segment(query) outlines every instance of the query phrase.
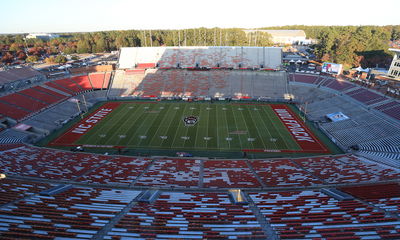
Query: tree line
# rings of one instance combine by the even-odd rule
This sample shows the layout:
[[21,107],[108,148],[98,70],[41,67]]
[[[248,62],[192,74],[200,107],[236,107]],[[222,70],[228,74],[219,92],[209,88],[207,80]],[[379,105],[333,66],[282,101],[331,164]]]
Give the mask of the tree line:
[[368,67],[375,67],[378,63],[381,67],[389,65],[392,59],[392,53],[388,49],[391,43],[400,41],[400,25],[380,26],[313,26],[296,25],[292,26],[262,28],[265,29],[283,29],[304,30],[308,38],[318,39],[318,43],[313,46],[315,55],[322,61],[330,61],[343,64],[349,67],[359,66]]
[[[117,50],[121,47],[178,46],[273,46],[271,38],[269,34],[258,32],[246,35],[242,29],[236,28],[223,29],[219,28],[198,28],[194,29],[170,30],[141,30],[109,31],[82,33],[72,33],[61,35],[61,37],[45,41],[38,39],[25,39],[25,35],[0,35],[0,48],[2,55],[0,60],[4,63],[9,63],[17,59],[21,60],[34,61],[41,58],[64,54],[109,52]],[[296,25],[292,26],[261,28],[262,29],[295,29],[304,30],[308,38],[318,39],[318,43],[313,46],[314,52],[318,59],[325,61],[331,61],[340,63],[350,66],[369,66],[379,63],[385,63],[390,62],[391,56],[388,51],[389,43],[400,39],[400,26],[308,26]]]

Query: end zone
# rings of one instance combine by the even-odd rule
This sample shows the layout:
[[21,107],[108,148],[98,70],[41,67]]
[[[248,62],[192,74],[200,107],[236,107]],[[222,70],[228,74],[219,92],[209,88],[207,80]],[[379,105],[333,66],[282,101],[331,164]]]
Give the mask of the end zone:
[[285,105],[281,104],[271,104],[271,107],[297,143],[301,147],[303,152],[322,153],[329,153],[329,151],[326,147],[308,128],[289,107]]
[[51,142],[50,141],[49,145],[54,146],[66,146],[66,145],[70,146],[82,136],[91,129],[99,122],[102,120],[121,104],[121,102],[109,102],[104,104],[95,111],[77,123],[73,126],[66,132]]

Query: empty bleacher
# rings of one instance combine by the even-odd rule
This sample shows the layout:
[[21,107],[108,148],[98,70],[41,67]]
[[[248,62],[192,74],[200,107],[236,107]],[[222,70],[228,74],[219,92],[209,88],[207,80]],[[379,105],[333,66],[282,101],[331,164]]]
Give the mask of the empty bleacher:
[[5,129],[5,130],[0,132],[0,144],[9,144],[22,143],[30,138],[29,133],[24,133],[26,132],[19,131],[12,129]]
[[[81,76],[76,76],[71,78],[71,82],[72,81],[78,84],[83,91],[93,90],[93,88],[88,76],[87,75],[83,75]],[[79,89],[78,91],[80,91]]]
[[54,118],[59,115],[65,116],[64,120],[65,118],[66,120],[68,116],[69,117],[76,115],[78,113],[78,109],[77,108],[76,103],[74,103],[69,101],[65,101],[55,106],[47,111],[44,111],[44,112],[33,117],[33,119],[45,120],[52,112],[56,113],[56,116],[55,116],[51,117],[50,118],[50,119],[54,119]]
[[358,150],[356,151],[357,155],[366,157],[366,158],[391,166],[399,168],[400,166],[400,154],[399,152],[393,153],[395,152],[379,152],[367,150]]
[[54,89],[58,89],[57,90],[62,92],[67,95],[72,96],[70,95],[74,95],[74,91],[70,89],[62,87],[61,85],[57,84],[54,82],[46,82],[45,85]]
[[11,118],[16,120],[20,120],[26,118],[29,114],[30,116],[30,112],[31,111],[25,110],[16,106],[10,105],[6,103],[0,102],[0,106],[3,115]]
[[349,187],[342,187],[341,190],[350,194],[356,197],[367,201],[375,206],[390,212],[400,213],[400,185],[397,183],[390,184],[380,184],[363,186]]
[[245,161],[236,161],[232,160],[220,161],[217,160],[213,161],[204,161],[204,172],[203,181],[204,187],[211,188],[228,188],[235,187],[239,188],[254,187],[259,187],[261,186],[256,177],[254,173],[250,170]]
[[399,103],[395,101],[391,101],[389,102],[379,106],[375,107],[375,109],[380,110],[386,110],[399,106]]
[[255,172],[268,187],[283,187],[302,186],[319,185],[323,183],[321,180],[315,177],[308,172],[300,168],[292,161],[288,159],[283,159],[281,160],[277,159],[274,160],[261,160],[251,161],[250,165],[251,164]]
[[96,91],[92,91],[86,92],[80,95],[83,96],[84,96],[89,107],[90,107],[96,103],[100,101],[104,101],[107,95],[107,90],[98,90]]
[[90,170],[94,167],[102,163],[109,158],[107,156],[88,154],[65,152],[47,149],[29,147],[27,146],[5,151],[0,155],[0,168],[9,174],[42,178],[51,179],[66,179],[70,180],[77,177]]
[[160,159],[153,163],[153,164],[143,176],[136,181],[135,186],[159,186],[172,187],[197,188],[199,183],[200,165],[200,160],[188,159]]
[[282,49],[278,47],[216,47],[208,46],[206,47],[141,47],[121,48],[118,65],[123,69],[130,69],[137,68],[141,69],[148,68],[152,68],[156,65],[160,68],[174,68],[178,67],[187,68],[203,67],[212,68],[233,68],[237,69],[244,68],[264,68],[277,69],[281,64],[281,59]]
[[363,143],[358,145],[360,149],[378,152],[385,152],[400,153],[400,135],[395,135],[397,136],[383,138],[373,141]]
[[125,85],[125,71],[120,70],[116,70],[115,73],[112,83],[112,87],[111,85],[108,94],[109,97],[114,97],[125,96],[129,94],[129,92],[132,92],[133,90],[131,85],[135,84],[133,83],[129,83],[128,85],[128,89]]
[[[110,79],[111,73],[96,73],[91,76],[98,76],[102,79],[98,81],[96,77],[93,77],[94,81],[96,84],[94,89],[87,75],[79,76],[47,82],[44,84],[25,89],[15,93],[13,93],[0,97],[0,102],[1,114],[17,121],[21,121],[36,115],[40,112],[62,102],[72,95],[87,94],[87,97],[93,99],[106,97],[106,93],[102,91],[90,94],[94,90],[98,90],[107,89]],[[71,116],[75,115],[76,110],[69,115]],[[40,128],[46,128],[46,123]],[[56,117],[49,117],[53,119]],[[36,121],[33,118],[32,121]]]
[[[74,105],[71,103],[67,104],[63,103],[58,107],[52,108],[48,110],[46,110],[22,122],[25,124],[30,125],[43,130],[47,130],[51,131],[56,129],[60,127],[63,123],[63,122],[67,121],[71,119],[71,116],[77,113],[78,111],[76,108],[76,104]],[[71,110],[67,107],[65,111],[60,111],[60,106],[67,106],[70,104],[73,106],[75,111],[68,111]],[[71,115],[67,115],[70,113]]]
[[252,193],[249,194],[256,205],[275,231],[277,232],[280,239],[377,239],[395,239],[400,237],[400,233],[398,227],[400,223],[397,218],[388,216],[382,211],[376,209],[358,200],[337,200],[319,191],[313,190],[307,190],[303,191],[282,192]]
[[107,223],[140,193],[139,191],[127,190],[99,189],[89,188],[73,188],[63,192],[52,196],[38,195],[20,201],[8,206],[0,207],[0,238],[5,239],[13,238],[18,239],[22,238],[37,239],[72,238],[85,239],[90,238],[97,234]]
[[106,74],[104,73],[91,73],[93,74],[89,74],[88,77],[90,80],[91,85],[93,88],[94,89],[103,89],[103,87],[105,80]]
[[323,184],[356,183],[400,179],[400,171],[386,165],[381,164],[353,155],[347,155],[290,159],[253,160],[248,163],[244,160],[229,161],[219,160],[173,159],[157,159],[152,161],[146,158],[124,157],[118,157],[81,153],[76,153],[25,146],[15,149],[6,150],[0,157],[0,168],[10,174],[48,179],[65,180],[77,179],[82,182],[108,184],[126,184],[141,187],[184,188],[196,188],[200,187],[213,188],[229,188],[233,187],[250,188],[273,187],[292,187],[319,186]]
[[290,88],[293,95],[294,100],[299,102],[301,103],[305,103],[309,104],[314,102],[318,102],[322,101],[326,99],[330,99],[336,95],[330,92],[323,91],[322,92],[320,88],[315,88],[315,86],[311,86],[297,85],[296,83],[292,82],[291,83]]
[[339,140],[343,145],[348,147],[362,143],[376,140],[387,137],[396,136],[400,135],[400,130],[396,126],[389,123],[386,123],[383,121],[379,122],[375,122],[363,124],[357,127],[340,130],[335,131],[329,133],[335,138]]
[[132,74],[127,69],[125,72],[117,71],[110,91],[109,96],[120,96],[124,97],[128,96],[139,97],[177,97],[190,96],[195,97],[200,96],[223,97],[230,97],[239,98],[246,97],[250,98],[265,97],[272,99],[283,99],[288,90],[285,72],[256,72],[236,71],[220,70],[200,71],[149,69],[144,72]]
[[81,92],[82,90],[82,89],[77,83],[73,81],[69,78],[67,78],[63,79],[55,80],[54,83],[60,86],[65,89],[66,89],[74,94],[77,94]]
[[0,179],[0,206],[31,195],[38,193],[51,187],[52,185],[51,184],[43,183],[39,183],[26,181],[6,179],[2,179],[1,181]]
[[[390,122],[375,112],[365,108],[358,104],[339,95],[335,95],[322,89],[310,86],[310,87],[291,84],[291,90],[297,100],[306,103],[302,105],[303,111],[306,107],[307,114],[309,119],[320,122],[320,126],[324,129],[339,143],[346,148],[356,145],[362,145],[365,143],[376,141],[387,138],[395,138],[400,136],[400,129],[395,122]],[[337,122],[327,122],[325,115],[336,112],[341,112],[350,117],[348,120]],[[390,153],[390,150],[396,144],[392,141],[384,144],[379,143],[375,145],[382,146],[378,150],[381,152],[376,155],[394,155]],[[395,114],[395,111],[392,112],[392,108],[396,106],[396,102],[390,102],[374,108],[379,111],[386,110],[389,114]],[[371,102],[365,99],[364,104],[375,104],[385,101],[380,94],[377,98],[373,97]],[[354,93],[362,92],[366,94],[371,92],[358,89],[347,93]]]
[[105,164],[95,170],[88,175],[82,177],[77,180],[84,182],[95,183],[118,184],[131,184],[146,168],[152,161],[140,158],[124,157],[116,157],[118,158],[111,159]]
[[346,93],[346,94],[362,103],[367,105],[371,105],[379,102],[387,100],[387,98],[378,94],[363,88],[359,88],[359,89],[354,90]]
[[[303,110],[306,108],[308,119],[320,122],[320,126],[324,129],[342,146],[346,148],[362,143],[400,135],[400,130],[399,125],[394,122],[390,121],[374,111],[372,111],[346,97],[339,95],[332,94],[331,92],[327,92],[322,89],[311,86],[303,86],[292,84],[291,91],[297,100],[303,102],[302,106]],[[350,119],[344,121],[334,122],[327,121],[325,115],[336,112],[341,112],[348,116]],[[376,107],[380,109],[393,106],[391,104],[385,104],[387,107]],[[385,101],[380,98],[379,102]],[[369,103],[368,100],[365,104]]]
[[[396,239],[399,235],[400,220],[392,214],[399,214],[399,187],[398,183],[366,187],[366,183],[396,181],[400,180],[400,170],[353,155],[254,160],[210,160],[127,157],[77,153],[19,145],[4,148],[0,155],[0,169],[12,178],[0,179],[0,239],[23,238],[51,239],[56,238],[102,238],[106,239],[135,238],[161,239],[165,238],[184,239],[266,239],[268,229],[280,239],[341,238],[345,239],[382,238]],[[355,199],[339,200],[319,188],[343,184],[338,189],[353,195]],[[238,204],[232,203],[231,196],[223,188],[244,189],[244,197],[248,200]],[[146,189],[157,189],[153,200],[145,201],[141,197]],[[52,193],[45,191],[67,182],[80,186],[71,185],[63,190]],[[27,177],[41,181],[17,180],[11,176]],[[364,187],[357,188],[359,183],[363,183]],[[300,188],[295,191],[287,189]]]
[[110,88],[109,87],[109,85],[112,75],[112,73],[108,72],[106,72],[104,78],[103,87],[101,88],[106,89]]
[[156,63],[137,63],[136,68],[137,69],[143,69],[154,68],[156,67]]
[[39,86],[35,86],[35,87],[23,90],[17,93],[10,94],[0,98],[0,104],[2,109],[2,113],[7,116],[16,120],[21,120],[26,118],[32,115],[37,112],[49,107],[62,101],[66,99],[66,96],[63,95],[44,87]]
[[[36,114],[28,119],[23,121],[23,123],[45,130],[49,132],[59,128],[74,117],[80,113],[76,102],[70,101],[64,101],[60,103],[52,106]],[[79,100],[80,110],[86,111],[85,103],[90,108],[91,106],[99,101],[99,99],[104,99],[106,96],[106,90],[99,90],[95,91],[91,91],[83,93],[78,96],[73,97]]]
[[32,88],[23,90],[18,93],[35,98],[40,100],[45,103],[49,104],[53,104],[60,101],[61,99],[57,97],[46,93],[41,91],[40,90],[38,87],[34,87]]
[[400,175],[400,170],[377,163],[369,161],[361,157],[351,156],[324,157],[304,158],[292,160],[302,168],[327,183],[333,184],[342,183],[369,182],[397,179]]
[[4,151],[20,147],[24,146],[24,144],[16,143],[18,144],[1,144],[0,147],[0,152],[3,151]]
[[0,101],[13,105],[17,106],[25,110],[27,110],[33,112],[37,111],[47,106],[47,104],[39,100],[35,100],[35,99],[18,93],[14,93],[0,98]]
[[293,82],[297,82],[310,84],[317,85],[323,81],[324,79],[325,81],[325,77],[319,75],[315,75],[297,74],[289,74],[289,80]]
[[330,78],[328,77],[321,85],[321,86],[332,89],[337,91],[341,91],[342,92],[350,89],[355,87],[356,86],[348,82],[341,80],[336,79],[334,78]]
[[111,231],[107,233],[106,238],[124,237],[129,238],[164,239],[164,238],[175,239],[265,239],[266,236],[253,213],[248,206],[238,205],[234,205],[230,201],[227,193],[168,192],[163,192],[155,202],[151,203],[144,203],[140,202],[137,204],[115,224]]
[[392,101],[392,102],[387,103],[380,106],[374,108],[389,116],[395,119],[400,120],[400,103],[396,101]]
[[77,95],[87,91],[96,90],[107,89],[110,79],[111,73],[93,73],[89,75],[72,76],[74,77],[68,78],[60,79],[45,83],[49,87],[56,89],[68,95]]
[[[188,96],[195,96],[194,92],[198,90],[193,88],[197,87],[195,86],[199,87],[199,83],[198,82],[194,82],[193,79],[190,74],[188,75],[182,72],[175,71],[171,72],[167,71],[163,71],[159,73],[162,73],[161,77],[164,84],[162,91],[165,96],[175,97]],[[189,82],[187,86],[185,85],[186,80]],[[146,79],[145,77],[143,81],[147,81],[147,77]]]
[[134,238],[147,239],[311,239],[396,239],[400,236],[398,216],[400,204],[399,199],[400,187],[398,183],[342,187],[338,189],[351,195],[348,199],[339,199],[325,191],[316,189],[292,190],[249,192],[246,197],[251,203],[234,204],[227,191],[160,191],[152,201],[142,201],[143,192],[134,189],[70,186],[63,190],[48,194],[48,190],[58,185],[34,182],[24,180],[2,179],[0,186],[0,238],[5,239],[21,238],[38,239],[70,238],[81,239],[96,238],[109,239]]
[[59,99],[66,99],[67,95],[68,96],[70,95],[66,93],[62,94],[59,93],[55,91],[48,88],[44,87],[46,85],[41,85],[43,86],[38,86],[34,87],[34,89],[39,91],[44,92]]

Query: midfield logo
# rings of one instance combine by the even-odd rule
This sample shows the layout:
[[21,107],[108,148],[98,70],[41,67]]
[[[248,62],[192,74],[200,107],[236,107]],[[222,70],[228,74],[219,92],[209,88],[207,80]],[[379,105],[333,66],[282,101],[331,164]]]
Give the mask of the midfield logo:
[[183,119],[183,120],[185,124],[185,126],[193,126],[198,122],[199,118],[196,116],[188,116]]

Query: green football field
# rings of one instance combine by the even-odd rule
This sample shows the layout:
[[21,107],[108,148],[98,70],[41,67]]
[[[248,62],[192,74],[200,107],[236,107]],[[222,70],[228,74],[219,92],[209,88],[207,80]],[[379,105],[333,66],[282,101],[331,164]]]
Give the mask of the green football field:
[[[133,103],[122,103],[74,143],[80,145],[88,144],[93,145],[105,145],[122,146],[132,148],[142,148],[187,150],[239,151],[245,149],[273,149],[302,150],[269,105],[245,105],[210,103]],[[193,116],[196,121],[188,125],[183,119]]]

